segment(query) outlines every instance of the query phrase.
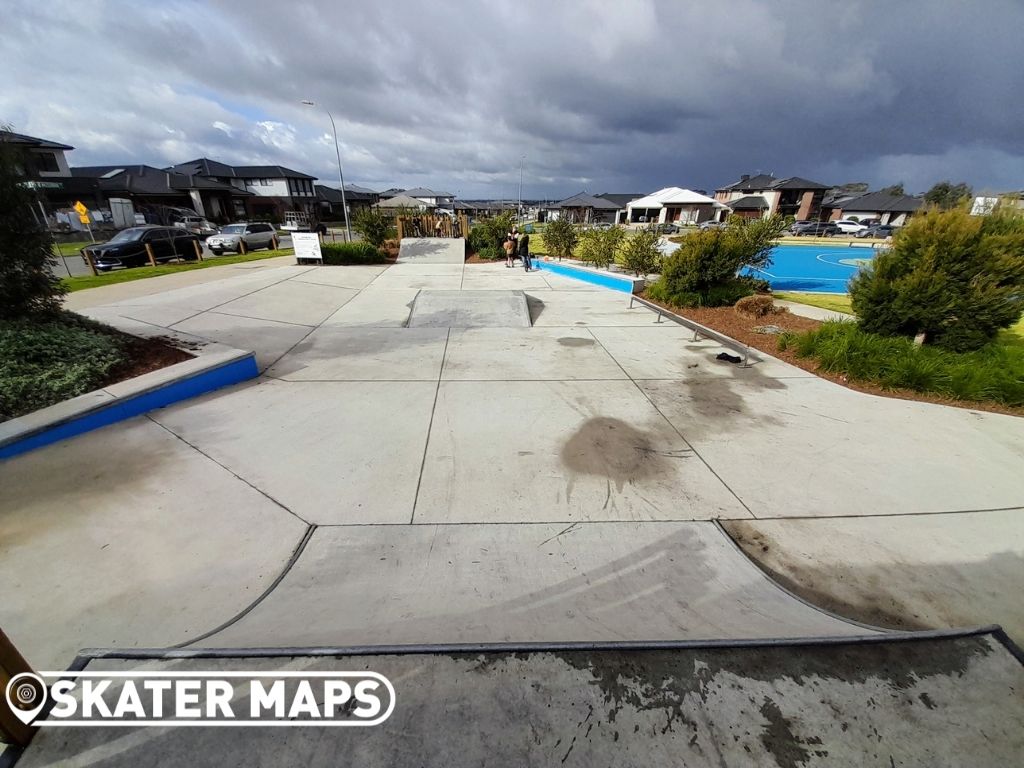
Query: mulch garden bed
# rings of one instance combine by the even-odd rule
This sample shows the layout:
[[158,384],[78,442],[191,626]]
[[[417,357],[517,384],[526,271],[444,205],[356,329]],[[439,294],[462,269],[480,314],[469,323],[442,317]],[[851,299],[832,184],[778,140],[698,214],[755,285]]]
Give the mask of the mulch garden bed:
[[195,356],[171,344],[166,340],[159,337],[143,338],[117,332],[124,340],[127,359],[121,364],[112,369],[107,380],[103,382],[103,387],[118,383],[177,363],[191,359]]
[[1024,416],[1024,409],[990,402],[967,401],[903,389],[889,389],[869,382],[851,381],[844,375],[819,370],[816,359],[798,357],[792,348],[782,351],[778,350],[777,335],[759,333],[752,330],[757,327],[775,325],[785,331],[800,333],[821,327],[820,321],[795,315],[780,307],[773,314],[758,318],[739,313],[732,307],[702,308],[679,308],[643,295],[645,299],[674,313],[695,321],[740,342],[816,375],[860,392],[899,399],[927,402],[974,410]]

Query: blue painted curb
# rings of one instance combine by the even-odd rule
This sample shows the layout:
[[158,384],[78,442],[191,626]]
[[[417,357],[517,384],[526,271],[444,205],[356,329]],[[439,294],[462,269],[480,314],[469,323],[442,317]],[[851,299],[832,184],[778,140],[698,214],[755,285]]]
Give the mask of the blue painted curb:
[[114,400],[110,404],[38,432],[15,442],[0,447],[0,459],[5,459],[145,413],[202,394],[256,377],[259,373],[254,356],[250,355],[214,369],[202,372],[185,379],[169,383],[159,388],[123,399]]
[[533,264],[537,268],[599,286],[630,294],[634,293],[634,283],[632,279],[619,277],[614,275],[581,269],[570,265],[562,264],[534,259]]

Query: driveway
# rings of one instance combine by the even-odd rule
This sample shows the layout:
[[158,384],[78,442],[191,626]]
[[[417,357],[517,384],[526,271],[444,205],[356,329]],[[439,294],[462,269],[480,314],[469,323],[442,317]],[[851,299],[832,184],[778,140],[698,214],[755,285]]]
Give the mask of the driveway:
[[[832,565],[848,558],[868,600],[878,574],[906,583],[956,574],[955,586],[933,583],[929,598],[945,605],[912,625],[1002,623],[1021,638],[1020,567],[991,596],[990,570],[963,568],[954,546],[934,555],[921,530],[971,525],[971,559],[1021,563],[1024,423],[1012,417],[882,398],[849,391],[771,357],[746,368],[715,360],[722,349],[617,294],[547,273],[463,263],[457,242],[426,240],[391,267],[296,267],[278,259],[75,293],[74,307],[100,320],[126,318],[256,351],[260,378],[0,463],[0,569],[6,588],[4,628],[36,666],[63,666],[82,646],[328,646],[424,642],[751,638],[864,634],[875,631],[812,607],[770,581],[755,561],[838,611]],[[905,587],[897,611],[914,611],[915,587]],[[872,536],[886,538],[886,556],[870,558]],[[731,528],[753,559],[744,556],[719,522]]]

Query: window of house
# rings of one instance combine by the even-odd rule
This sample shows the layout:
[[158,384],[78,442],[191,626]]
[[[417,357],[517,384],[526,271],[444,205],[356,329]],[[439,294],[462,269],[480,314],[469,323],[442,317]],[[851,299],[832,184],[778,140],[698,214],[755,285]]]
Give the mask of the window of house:
[[41,172],[59,172],[60,168],[55,154],[48,152],[43,152],[39,153],[35,153],[37,169]]

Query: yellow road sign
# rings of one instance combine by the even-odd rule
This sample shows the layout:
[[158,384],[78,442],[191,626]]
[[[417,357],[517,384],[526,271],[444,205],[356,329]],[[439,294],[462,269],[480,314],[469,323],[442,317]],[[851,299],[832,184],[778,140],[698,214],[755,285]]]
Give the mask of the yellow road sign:
[[88,224],[90,223],[90,219],[88,215],[86,214],[80,214],[79,219],[82,224]]
[[87,207],[80,201],[76,201],[73,206],[74,210],[78,213],[80,217],[84,217],[87,215],[88,211]]

